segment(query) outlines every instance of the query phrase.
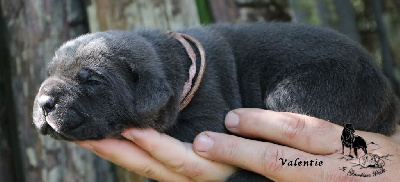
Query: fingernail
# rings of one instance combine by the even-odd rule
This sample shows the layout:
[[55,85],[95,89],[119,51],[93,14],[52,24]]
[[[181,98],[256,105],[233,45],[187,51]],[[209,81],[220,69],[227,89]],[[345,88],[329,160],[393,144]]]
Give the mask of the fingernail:
[[88,143],[84,142],[82,143],[75,143],[78,145],[83,148],[90,150],[94,149],[93,148],[93,146]]
[[130,129],[126,130],[120,134],[122,135],[122,136],[132,141],[134,141],[134,137],[133,134],[134,130]]
[[211,149],[214,143],[214,142],[210,137],[203,133],[202,134],[201,133],[194,144],[195,144],[195,149],[196,147],[197,151],[202,152],[206,152],[210,149]]
[[239,116],[235,113],[232,111],[230,111],[226,116],[225,120],[225,124],[227,128],[236,128],[239,123]]

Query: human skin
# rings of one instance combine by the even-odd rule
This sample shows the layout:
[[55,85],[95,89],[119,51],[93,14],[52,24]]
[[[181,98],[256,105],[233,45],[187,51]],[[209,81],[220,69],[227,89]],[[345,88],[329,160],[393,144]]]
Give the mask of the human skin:
[[[385,160],[384,172],[376,176],[366,177],[359,177],[348,175],[347,170],[353,167],[357,171],[359,167],[343,159],[342,148],[340,137],[343,127],[323,120],[299,114],[278,112],[258,109],[235,109],[225,117],[225,124],[229,131],[239,136],[206,131],[199,134],[193,144],[181,142],[167,135],[158,132],[152,129],[127,129],[121,134],[128,140],[108,139],[97,141],[91,141],[77,142],[77,144],[92,151],[98,155],[142,176],[161,181],[223,181],[240,167],[263,175],[275,181],[296,181],[300,179],[307,181],[398,181],[400,177],[400,129],[398,125],[395,134],[389,137],[380,134],[355,130],[356,134],[364,138],[367,143],[372,143],[380,145],[379,150],[369,151],[380,156],[390,155]],[[297,159],[303,161],[323,161],[321,166],[316,165],[304,167],[283,165],[282,160],[293,161]],[[256,137],[258,140],[247,139]],[[346,156],[349,149],[345,149]]]

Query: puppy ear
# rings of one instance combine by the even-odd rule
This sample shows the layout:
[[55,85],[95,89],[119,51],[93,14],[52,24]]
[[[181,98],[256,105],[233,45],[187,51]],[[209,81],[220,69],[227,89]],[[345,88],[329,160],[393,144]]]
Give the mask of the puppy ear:
[[170,84],[166,78],[164,71],[161,64],[157,61],[154,61],[159,60],[155,58],[151,60],[141,61],[140,62],[130,61],[129,65],[131,70],[131,80],[133,85],[131,88],[132,90],[133,106],[137,113],[144,114],[149,114],[157,112],[161,109],[167,105],[170,99],[173,95],[173,91]]
[[140,36],[136,36],[133,38],[130,36],[128,37],[133,39],[127,44],[117,45],[121,47],[116,53],[119,57],[119,59],[128,65],[130,69],[132,86],[133,109],[139,114],[151,114],[156,113],[165,107],[169,102],[174,92],[168,78],[167,78],[164,66],[154,46],[149,42]]
[[172,95],[172,90],[165,78],[154,76],[156,75],[145,75],[139,73],[137,83],[135,87],[135,91],[134,102],[134,106],[138,113],[144,114],[158,112],[162,108],[166,106],[168,102]]

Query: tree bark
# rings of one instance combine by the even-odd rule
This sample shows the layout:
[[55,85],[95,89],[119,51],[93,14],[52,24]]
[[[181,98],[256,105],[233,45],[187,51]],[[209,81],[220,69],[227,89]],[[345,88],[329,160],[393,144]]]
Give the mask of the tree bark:
[[307,7],[304,7],[303,5],[304,1],[293,0],[289,0],[289,3],[293,13],[293,18],[294,22],[301,23],[306,23],[311,15],[313,13],[309,12],[312,10]]
[[329,11],[328,4],[327,0],[317,0],[317,11],[321,26],[329,27],[330,26],[329,15]]
[[378,34],[382,60],[382,66],[383,72],[385,75],[390,81],[396,93],[396,94],[400,96],[400,89],[394,73],[394,64],[393,59],[391,53],[391,48],[382,15],[383,15],[382,5],[382,1],[380,0],[372,0],[373,5],[372,3],[374,14],[375,19],[377,26],[377,30]]
[[129,0],[119,1],[97,0],[86,0],[90,29],[91,32],[103,31],[113,29],[117,29],[126,30],[133,29],[138,27],[157,28],[164,30],[173,30],[184,27],[199,25],[199,21],[196,4],[195,0]]
[[[19,153],[19,143],[16,125],[13,118],[15,118],[12,96],[11,81],[10,62],[11,62],[7,45],[6,25],[3,18],[0,17],[0,82],[0,181],[23,181],[23,175],[19,175],[18,172],[22,169],[20,157]],[[0,16],[2,13],[0,4]]]
[[291,16],[290,16],[288,7],[289,7],[287,0],[209,0],[214,18],[215,22],[220,23],[226,22],[237,23],[253,22],[268,21],[291,21]]
[[234,1],[230,0],[211,0],[210,3],[211,7],[215,22],[217,23],[232,22],[236,22],[236,21],[239,17],[239,10],[237,6]]
[[356,14],[353,6],[349,0],[334,0],[333,2],[335,6],[335,10],[337,14],[338,18],[338,30],[349,37],[358,42],[360,42],[360,37],[358,31],[357,23],[356,18]]
[[13,96],[14,108],[17,112],[12,121],[16,123],[19,142],[11,138],[11,142],[19,143],[19,147],[22,151],[12,151],[13,154],[19,155],[22,161],[20,170],[16,171],[22,177],[14,180],[19,181],[45,182],[74,181],[113,181],[113,176],[110,164],[95,156],[88,151],[76,146],[75,144],[54,140],[46,136],[40,136],[32,124],[32,106],[35,95],[42,81],[44,80],[46,64],[50,61],[54,54],[55,49],[69,39],[81,34],[86,33],[88,29],[85,19],[84,9],[79,0],[1,0],[1,7],[2,15],[6,24],[8,42],[5,46],[9,49],[10,61],[11,87]]

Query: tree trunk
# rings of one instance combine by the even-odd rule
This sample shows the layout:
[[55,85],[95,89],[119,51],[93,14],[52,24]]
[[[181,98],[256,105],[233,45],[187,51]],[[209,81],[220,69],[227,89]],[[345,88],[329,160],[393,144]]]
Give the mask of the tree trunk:
[[373,5],[372,3],[374,14],[375,20],[377,25],[377,29],[379,40],[381,52],[382,60],[382,66],[383,72],[388,79],[389,79],[392,84],[394,90],[395,90],[396,94],[400,96],[400,89],[397,81],[394,74],[394,64],[393,59],[391,53],[391,48],[390,44],[386,30],[385,23],[384,25],[382,14],[383,14],[382,5],[382,1],[380,0],[372,0]]
[[[19,143],[16,124],[13,119],[15,115],[12,98],[12,90],[10,86],[11,84],[10,60],[6,37],[6,26],[3,18],[0,17],[0,82],[0,181],[11,181],[23,181],[23,175],[19,175],[18,171],[22,170],[20,156],[18,152],[19,151]],[[0,6],[0,15],[2,14],[1,5]]]
[[86,0],[90,29],[91,32],[103,31],[113,29],[117,29],[126,30],[133,29],[138,27],[157,28],[164,30],[174,30],[178,28],[200,25],[199,21],[196,4],[195,0],[128,0],[120,1],[98,0]]
[[329,9],[327,0],[317,0],[317,12],[320,22],[321,25],[327,27],[331,26],[330,25],[329,17],[330,17],[329,13]]
[[239,17],[239,11],[237,6],[233,0],[209,0],[210,3],[214,19],[216,23],[232,22],[236,22],[236,21]]
[[224,22],[239,23],[251,22],[270,21],[290,21],[291,17],[289,13],[288,4],[288,0],[209,0],[214,18],[215,22],[220,23]]
[[293,18],[294,22],[300,23],[304,23],[308,22],[309,17],[312,16],[311,9],[303,5],[304,1],[293,0],[289,0],[289,3],[293,13]]
[[334,0],[333,2],[335,6],[335,8],[338,18],[338,30],[349,37],[358,42],[360,42],[360,36],[359,36],[357,24],[356,19],[356,14],[353,6],[349,0]]
[[8,48],[10,57],[9,61],[10,65],[11,82],[9,86],[12,90],[13,97],[7,99],[12,99],[15,104],[14,109],[16,113],[10,121],[15,122],[19,140],[19,142],[14,138],[8,137],[11,143],[19,143],[20,151],[12,151],[12,155],[18,155],[21,160],[12,162],[23,166],[17,171],[18,175],[14,181],[50,182],[69,181],[113,181],[113,177],[109,163],[102,160],[85,150],[71,143],[54,140],[46,136],[40,136],[32,124],[32,108],[34,97],[42,81],[44,80],[46,64],[50,61],[54,54],[55,49],[67,40],[76,36],[87,32],[87,27],[84,9],[79,0],[1,0],[1,10],[6,26],[7,35],[5,35],[8,43],[4,46]]

